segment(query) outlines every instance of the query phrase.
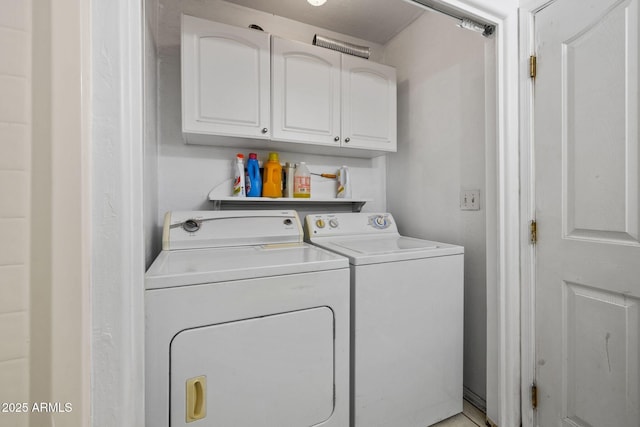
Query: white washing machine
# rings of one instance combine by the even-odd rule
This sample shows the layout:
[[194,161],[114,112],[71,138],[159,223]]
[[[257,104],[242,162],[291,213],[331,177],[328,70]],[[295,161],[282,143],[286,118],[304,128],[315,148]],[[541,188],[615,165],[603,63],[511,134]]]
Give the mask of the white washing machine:
[[349,258],[351,269],[351,425],[358,427],[426,427],[462,411],[463,327],[463,247],[401,236],[391,214],[353,213],[307,215],[305,223],[306,238],[314,244]]
[[345,427],[349,419],[349,269],[347,259],[303,242],[302,226],[295,211],[212,211],[208,212],[172,212],[165,217],[162,251],[146,273],[146,423],[148,427],[207,426],[260,427],[306,426]]

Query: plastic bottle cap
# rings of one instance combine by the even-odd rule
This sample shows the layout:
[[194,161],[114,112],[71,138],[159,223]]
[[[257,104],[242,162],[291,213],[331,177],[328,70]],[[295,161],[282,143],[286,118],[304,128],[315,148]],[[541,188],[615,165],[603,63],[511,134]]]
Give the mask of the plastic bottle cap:
[[249,156],[250,159],[257,159],[257,154],[255,153],[250,153]]
[[277,161],[279,160],[278,153],[274,152],[270,152],[269,155],[268,160],[271,161]]
[[237,156],[237,158],[239,158],[243,159],[244,157],[244,156],[242,153],[238,153]]

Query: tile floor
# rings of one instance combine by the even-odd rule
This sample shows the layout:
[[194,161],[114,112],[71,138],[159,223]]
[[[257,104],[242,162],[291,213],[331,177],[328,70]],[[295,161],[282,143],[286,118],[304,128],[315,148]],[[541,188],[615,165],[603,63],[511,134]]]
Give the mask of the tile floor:
[[459,414],[432,426],[433,427],[485,427],[485,415],[478,409],[466,401],[464,401],[463,409],[463,413]]

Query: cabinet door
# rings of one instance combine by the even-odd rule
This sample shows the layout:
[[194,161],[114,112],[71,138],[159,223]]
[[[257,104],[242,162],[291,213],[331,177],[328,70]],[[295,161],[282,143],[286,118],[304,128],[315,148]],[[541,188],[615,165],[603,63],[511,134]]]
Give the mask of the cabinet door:
[[272,115],[273,139],[314,144],[340,145],[340,53],[298,42],[272,37]]
[[236,27],[183,15],[182,28],[182,85],[183,133],[193,133],[249,137],[253,138],[269,138],[270,98],[270,35],[260,31]]
[[342,130],[341,134],[344,147],[382,150],[395,152],[397,145],[396,129],[397,125],[396,110],[396,73],[394,68],[348,55],[342,55]]

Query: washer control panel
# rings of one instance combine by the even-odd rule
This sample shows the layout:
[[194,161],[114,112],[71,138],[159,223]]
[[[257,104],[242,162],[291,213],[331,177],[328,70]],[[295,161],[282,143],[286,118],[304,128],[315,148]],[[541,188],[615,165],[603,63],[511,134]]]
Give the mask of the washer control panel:
[[305,219],[305,238],[310,239],[318,237],[340,236],[370,234],[376,235],[384,233],[399,233],[392,216],[390,213],[323,213],[321,214],[309,214]]

